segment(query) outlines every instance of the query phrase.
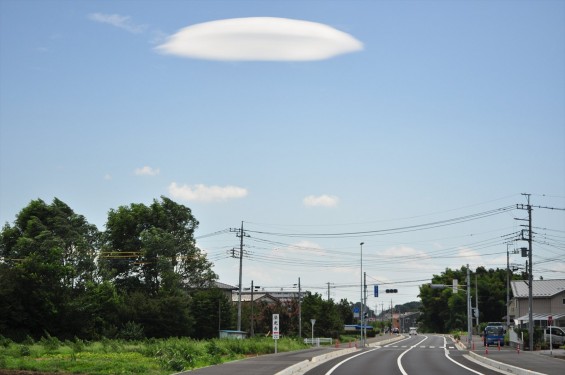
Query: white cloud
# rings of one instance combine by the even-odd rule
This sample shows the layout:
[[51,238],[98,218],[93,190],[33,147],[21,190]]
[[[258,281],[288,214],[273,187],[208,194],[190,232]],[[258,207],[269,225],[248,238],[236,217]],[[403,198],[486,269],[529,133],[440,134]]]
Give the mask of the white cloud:
[[175,198],[187,201],[197,201],[204,202],[221,201],[246,197],[248,193],[247,189],[235,186],[226,186],[222,187],[218,186],[207,186],[202,184],[192,185],[185,185],[179,186],[176,182],[172,182],[169,186],[169,192],[172,197]]
[[157,168],[153,168],[149,166],[145,166],[141,168],[136,168],[134,174],[140,176],[155,176],[159,174],[160,172],[161,171]]
[[324,194],[325,195],[316,196],[312,195],[308,196],[303,199],[303,204],[308,207],[314,207],[318,206],[329,207],[334,207],[338,205],[339,199],[338,197]]
[[109,174],[105,174],[104,176],[104,180],[111,180],[112,178],[113,177]]
[[185,27],[169,37],[166,42],[156,47],[156,50],[162,53],[191,58],[215,60],[242,61],[307,61],[328,59],[338,55],[363,50],[363,44],[352,36],[327,25],[308,21],[271,17],[250,17],[218,20],[202,23]]
[[97,22],[109,24],[116,27],[123,29],[131,33],[137,34],[141,33],[145,31],[146,27],[145,25],[138,25],[132,22],[131,18],[128,16],[123,16],[116,14],[111,14],[93,13],[88,16],[89,19]]

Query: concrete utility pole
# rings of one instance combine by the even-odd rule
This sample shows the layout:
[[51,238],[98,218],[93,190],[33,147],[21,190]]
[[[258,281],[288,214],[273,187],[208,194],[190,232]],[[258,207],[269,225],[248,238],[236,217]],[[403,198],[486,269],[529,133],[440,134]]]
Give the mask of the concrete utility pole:
[[477,333],[479,329],[479,307],[478,288],[478,274],[475,274],[475,279],[476,297],[475,296],[476,304],[476,319]]
[[[528,324],[529,348],[531,352],[533,349],[534,332],[533,309],[533,272],[532,249],[532,242],[533,237],[532,228],[532,207],[530,203],[530,194],[522,193],[522,195],[527,196],[527,203],[526,207],[528,214],[528,249],[528,263],[527,267],[528,277],[528,307],[529,307]],[[523,205],[519,205],[517,208],[524,209]]]
[[471,304],[471,293],[470,288],[471,284],[470,271],[469,265],[467,263],[467,312],[468,334],[468,349],[470,350],[472,346],[472,325]]
[[529,340],[529,350],[533,352],[534,332],[533,309],[533,274],[532,247],[532,207],[530,204],[530,194],[527,194],[528,200],[527,211],[528,209],[528,230],[529,234],[528,239],[529,250],[528,251],[529,269],[528,273],[529,287],[529,322],[528,326]]
[[[237,328],[238,331],[241,331],[241,304],[242,282],[242,272],[243,252],[244,254],[243,247],[243,236],[247,236],[243,229],[243,220],[241,223],[241,229],[230,229],[230,231],[235,232],[237,237],[240,237],[240,241],[239,264],[239,274],[238,305]],[[235,250],[232,251],[235,252]]]
[[364,242],[360,242],[360,278],[361,278],[360,282],[361,286],[360,301],[360,320],[361,330],[360,328],[361,334],[361,341],[360,343],[361,347],[364,347],[363,336],[363,329],[364,321],[363,314],[364,310],[363,297],[363,258],[362,254],[363,254],[362,250]]
[[298,281],[298,287],[299,293],[298,292],[299,301],[298,299],[299,318],[299,338],[302,339],[302,324],[301,305],[302,301],[301,296],[301,281],[299,276]]

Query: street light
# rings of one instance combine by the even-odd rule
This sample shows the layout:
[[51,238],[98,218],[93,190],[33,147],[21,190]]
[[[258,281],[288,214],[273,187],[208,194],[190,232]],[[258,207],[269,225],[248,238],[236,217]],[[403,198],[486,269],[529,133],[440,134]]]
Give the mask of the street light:
[[361,300],[360,319],[361,325],[360,329],[361,333],[361,347],[364,347],[364,336],[363,332],[364,320],[364,313],[363,292],[363,258],[362,253],[363,255],[362,248],[365,242],[361,242],[360,245],[360,282]]

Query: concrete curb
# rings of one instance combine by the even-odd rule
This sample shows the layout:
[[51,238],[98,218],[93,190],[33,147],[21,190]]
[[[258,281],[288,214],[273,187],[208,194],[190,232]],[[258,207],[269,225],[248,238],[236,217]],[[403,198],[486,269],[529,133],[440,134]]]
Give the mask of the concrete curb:
[[477,354],[469,350],[469,355],[474,359],[490,366],[509,373],[511,374],[524,375],[543,375],[545,374],[533,371],[524,369],[487,358],[483,356]]
[[[358,350],[357,348],[348,348],[346,349],[338,350],[319,356],[313,357],[309,360],[305,360],[295,364],[283,370],[276,373],[275,375],[300,375],[325,362],[338,357],[349,354]],[[393,338],[372,343],[366,346],[371,347],[383,346],[396,341],[400,340],[404,338],[404,336],[398,336]]]

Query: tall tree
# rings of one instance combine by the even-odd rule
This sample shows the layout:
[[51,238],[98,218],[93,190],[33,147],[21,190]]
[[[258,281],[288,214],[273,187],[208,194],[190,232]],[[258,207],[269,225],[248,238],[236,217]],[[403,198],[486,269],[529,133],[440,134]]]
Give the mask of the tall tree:
[[179,287],[191,288],[204,286],[217,277],[211,269],[211,264],[196,245],[193,236],[198,225],[189,208],[178,204],[166,197],[161,197],[161,202],[154,200],[150,206],[135,204],[120,207],[109,212],[106,228],[106,244],[102,256],[108,269],[116,282],[127,290],[141,290],[153,296],[163,290],[174,290]]
[[50,205],[39,199],[33,201],[17,215],[13,226],[6,224],[0,235],[0,263],[2,298],[4,308],[0,309],[0,328],[6,327],[22,334],[27,333],[37,336],[43,334],[45,330],[55,335],[62,333],[65,318],[73,315],[71,301],[83,292],[87,283],[95,279],[96,266],[94,261],[98,244],[99,234],[95,226],[88,223],[82,215],[76,215],[70,207],[56,197]]

